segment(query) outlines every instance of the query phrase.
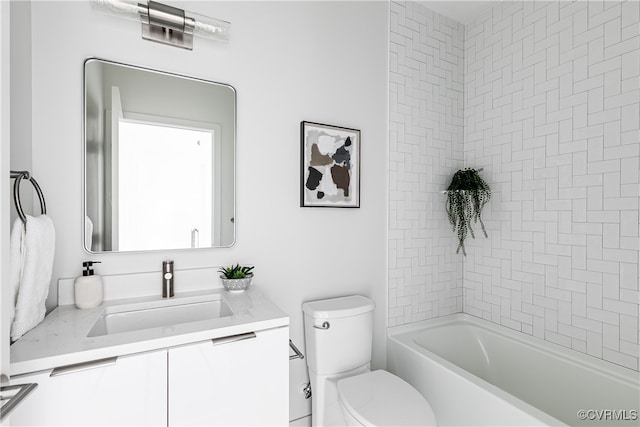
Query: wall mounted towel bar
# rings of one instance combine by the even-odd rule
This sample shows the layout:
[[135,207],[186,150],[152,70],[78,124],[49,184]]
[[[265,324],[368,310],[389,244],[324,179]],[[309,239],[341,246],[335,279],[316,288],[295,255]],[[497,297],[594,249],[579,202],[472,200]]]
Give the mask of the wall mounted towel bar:
[[20,196],[20,184],[23,178],[29,180],[35,189],[40,203],[41,213],[46,215],[46,204],[42,190],[37,182],[28,171],[15,171],[11,170],[10,175],[11,179],[15,179],[13,189],[14,203],[19,217],[25,226],[26,228],[26,216],[22,207]]
[[304,356],[300,351],[293,343],[290,339],[289,341],[289,345],[290,347],[294,352],[295,353],[294,355],[290,355],[289,358],[290,360],[295,359],[304,359]]

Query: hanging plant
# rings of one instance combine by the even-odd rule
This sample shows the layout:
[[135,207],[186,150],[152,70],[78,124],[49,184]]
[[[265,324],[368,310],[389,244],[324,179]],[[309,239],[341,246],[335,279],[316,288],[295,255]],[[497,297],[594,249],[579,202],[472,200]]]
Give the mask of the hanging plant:
[[463,170],[458,170],[454,175],[451,183],[447,190],[447,203],[446,207],[449,220],[457,234],[459,243],[456,253],[462,252],[466,257],[466,252],[464,244],[466,238],[469,233],[475,240],[475,235],[471,225],[472,221],[480,223],[484,236],[488,238],[481,216],[481,211],[484,206],[490,199],[491,195],[491,191],[488,185],[478,174],[482,169],[477,170],[468,168]]

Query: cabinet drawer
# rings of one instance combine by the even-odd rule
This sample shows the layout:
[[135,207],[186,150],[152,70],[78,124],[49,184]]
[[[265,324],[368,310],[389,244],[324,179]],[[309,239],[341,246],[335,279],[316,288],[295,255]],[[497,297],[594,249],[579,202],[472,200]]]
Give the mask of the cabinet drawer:
[[227,343],[207,341],[185,346],[169,349],[169,425],[288,425],[289,380],[288,349],[288,328],[279,328],[255,333],[255,337],[245,336],[240,341],[231,337]]
[[34,382],[39,386],[10,415],[10,426],[32,425],[36,426],[59,425],[69,426],[76,425],[166,425],[166,349],[148,353],[119,357],[111,363],[89,363],[12,377],[12,383]]

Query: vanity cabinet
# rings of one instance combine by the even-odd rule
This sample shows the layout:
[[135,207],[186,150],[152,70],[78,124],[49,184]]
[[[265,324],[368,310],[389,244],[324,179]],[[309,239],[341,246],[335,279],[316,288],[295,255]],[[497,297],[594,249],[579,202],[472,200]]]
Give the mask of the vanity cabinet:
[[132,355],[103,360],[11,377],[12,384],[37,383],[38,387],[11,413],[10,426],[89,425],[130,426],[243,425],[288,425],[289,384],[288,355],[288,326],[209,340]]
[[38,387],[10,414],[10,426],[81,425],[166,425],[167,353],[164,349],[152,352],[119,357],[115,360],[104,360],[11,377],[12,384],[37,383]]
[[169,405],[168,409],[169,425],[225,425],[288,425],[289,384],[288,327],[210,340],[168,349],[169,366],[168,373],[169,390],[168,399]]

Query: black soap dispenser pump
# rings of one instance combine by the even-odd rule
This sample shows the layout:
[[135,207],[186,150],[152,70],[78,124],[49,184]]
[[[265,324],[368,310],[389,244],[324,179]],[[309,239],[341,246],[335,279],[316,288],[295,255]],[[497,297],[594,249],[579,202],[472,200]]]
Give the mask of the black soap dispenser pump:
[[94,274],[94,270],[92,268],[93,264],[100,263],[100,261],[86,261],[82,263],[83,269],[82,276],[77,277],[74,282],[75,300],[76,307],[80,309],[89,309],[99,306],[103,301],[103,284],[101,276]]

